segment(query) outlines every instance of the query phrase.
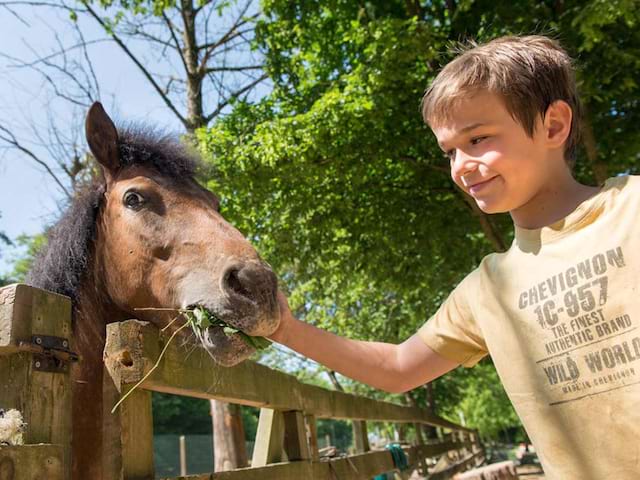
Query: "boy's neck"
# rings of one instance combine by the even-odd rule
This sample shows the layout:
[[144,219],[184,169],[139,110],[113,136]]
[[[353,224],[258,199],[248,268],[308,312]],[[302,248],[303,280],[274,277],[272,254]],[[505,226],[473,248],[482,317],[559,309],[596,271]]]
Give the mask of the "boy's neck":
[[545,185],[531,200],[524,205],[509,212],[515,225],[527,229],[535,229],[550,225],[564,218],[578,207],[581,203],[590,198],[600,191],[600,187],[594,187],[581,184],[575,180],[568,169],[565,168],[550,177],[550,179]]

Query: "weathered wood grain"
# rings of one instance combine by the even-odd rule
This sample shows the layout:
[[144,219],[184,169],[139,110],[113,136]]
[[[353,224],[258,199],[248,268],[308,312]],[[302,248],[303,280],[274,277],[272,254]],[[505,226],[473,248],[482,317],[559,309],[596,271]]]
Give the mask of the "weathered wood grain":
[[282,412],[265,408],[261,408],[251,465],[254,467],[259,467],[274,463],[281,462],[284,458],[284,420]]
[[[143,340],[141,336],[129,337],[137,331],[133,329],[110,329],[107,333],[105,352],[111,352],[105,355],[105,373],[103,377],[103,399],[104,403],[103,420],[103,478],[111,480],[154,480],[153,443],[153,425],[151,391],[136,388],[119,406],[115,412],[110,412],[115,404],[133,388],[133,384],[126,382],[128,369],[140,364],[141,359],[137,357],[137,363],[130,358],[126,346]],[[114,364],[121,365],[123,369],[114,368]],[[139,350],[132,350],[133,355]]]
[[[182,347],[177,342],[169,347],[158,368],[143,384],[144,389],[193,397],[224,400],[229,402],[284,411],[297,410],[323,418],[333,418],[423,423],[454,429],[462,428],[457,425],[414,407],[407,407],[348,394],[301,383],[295,377],[249,361],[227,368],[216,366],[204,350]],[[120,377],[123,383],[134,383],[140,380],[156,361],[167,337],[161,336],[152,325],[137,320],[108,325],[108,337],[115,336],[123,340],[115,349],[106,348],[105,358],[113,370],[112,374]],[[131,361],[124,363],[117,360],[125,357]]]
[[284,426],[284,449],[289,461],[293,461],[306,460],[310,459],[310,455],[305,425],[303,412],[295,411],[287,411],[283,412]]
[[7,446],[0,446],[0,479],[5,480],[67,480],[64,471],[64,447],[60,445],[41,444],[39,445]]
[[3,381],[0,385],[0,408],[8,409],[15,408],[22,413],[26,426],[23,440],[28,444],[44,443],[61,445],[63,449],[63,459],[62,464],[65,474],[69,474],[71,454],[71,385],[68,371],[63,373],[56,373],[36,371],[33,354],[20,351],[19,342],[31,342],[32,336],[37,335],[55,336],[67,339],[73,350],[73,340],[71,336],[71,303],[69,298],[22,284],[14,284],[0,289],[0,377]]
[[[298,480],[302,479],[325,480],[368,480],[381,473],[393,471],[395,467],[390,451],[380,450],[327,461],[316,462],[312,461],[303,461],[272,464],[255,468],[239,469],[233,471],[173,478],[164,480],[177,480],[183,478],[191,480]],[[415,467],[421,458],[441,453],[443,449],[460,448],[460,444],[448,442],[446,445],[428,445],[402,448],[407,456],[410,467]],[[456,465],[455,469],[460,469],[463,465]],[[473,459],[465,459],[470,464]]]

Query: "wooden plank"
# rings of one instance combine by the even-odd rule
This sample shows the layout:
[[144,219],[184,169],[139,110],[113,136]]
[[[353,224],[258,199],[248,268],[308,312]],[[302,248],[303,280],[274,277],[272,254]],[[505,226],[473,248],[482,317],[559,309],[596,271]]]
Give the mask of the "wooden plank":
[[71,336],[71,303],[69,298],[22,284],[15,284],[0,289],[0,376],[3,380],[0,390],[0,407],[7,409],[15,408],[21,412],[26,425],[24,441],[29,444],[57,444],[63,446],[63,467],[66,476],[70,473],[71,459],[71,383],[68,371],[60,373],[43,372],[37,370],[31,353],[19,352],[19,341],[31,342],[31,337],[37,335],[55,336],[67,339],[73,350],[73,340]]
[[103,416],[102,420],[103,426],[102,467],[102,478],[112,480],[123,480],[123,473],[121,423],[120,412],[111,413],[112,407],[116,404],[120,397],[120,389],[116,384],[116,379],[112,378],[111,373],[105,366],[103,373]]
[[265,465],[282,461],[284,450],[283,446],[284,438],[284,421],[282,412],[265,408],[261,408],[254,448],[251,467],[260,467]]
[[505,461],[503,462],[488,465],[478,468],[474,468],[463,473],[456,474],[456,480],[480,480],[489,479],[512,480],[518,480],[518,475],[514,461]]
[[428,476],[429,480],[442,480],[449,479],[457,473],[462,472],[476,465],[476,460],[480,458],[482,455],[480,452],[475,454],[469,455],[461,459],[447,468],[443,470],[433,473]]
[[313,415],[305,414],[305,421],[307,432],[307,437],[309,446],[310,456],[311,461],[319,461],[319,453],[317,433],[317,424],[316,417]]
[[[416,433],[416,446],[420,447],[425,445],[422,428],[421,424],[416,423],[414,425]],[[424,457],[419,459],[419,473],[426,477],[428,471],[428,467]]]
[[[123,473],[124,480],[151,480],[155,478],[153,458],[153,429],[151,392],[139,389],[134,391],[119,408],[121,408],[120,414],[122,431]],[[123,387],[123,393],[128,392],[131,387]]]
[[[103,445],[103,478],[111,480],[153,480],[155,476],[153,458],[153,427],[151,405],[151,392],[142,390],[135,390],[121,405],[113,414],[105,408],[104,440]],[[123,392],[127,392],[130,386],[123,388]]]
[[64,472],[64,447],[61,445],[42,444],[38,445],[8,446],[0,446],[0,479],[5,480],[65,480],[68,478]]
[[310,460],[310,455],[303,413],[298,411],[289,411],[283,412],[284,428],[284,450],[289,461]]
[[20,341],[30,341],[33,334],[59,336],[68,338],[71,333],[71,300],[67,297],[22,284],[13,284],[0,288],[0,355],[15,353],[19,351],[18,346]]
[[[282,410],[297,410],[323,418],[336,418],[401,422],[417,422],[457,429],[459,426],[417,408],[397,405],[304,384],[292,376],[249,361],[233,367],[225,368],[215,365],[203,349],[198,349],[186,355],[183,347],[177,342],[169,347],[158,368],[144,383],[145,389],[186,396],[210,399],[218,399],[238,404]],[[156,328],[143,322],[129,321],[108,325],[108,331],[120,330],[119,337],[129,339],[129,344],[119,346],[119,351],[106,351],[106,357],[126,355],[131,361],[128,366],[113,362],[124,383],[136,383],[157,360],[163,342]]]
[[[134,363],[128,356],[127,351],[122,349],[122,344],[127,345],[133,340],[125,335],[130,334],[131,330],[113,330],[107,337],[105,350],[112,353],[105,357],[105,371],[103,377],[103,399],[104,403],[103,422],[103,478],[111,480],[154,480],[153,445],[152,392],[137,388],[121,403],[115,412],[111,413],[112,407],[133,388],[132,384],[122,383],[123,371],[113,367],[116,363],[126,368],[133,367]],[[141,337],[135,341],[144,341]],[[124,334],[123,338],[117,334]]]

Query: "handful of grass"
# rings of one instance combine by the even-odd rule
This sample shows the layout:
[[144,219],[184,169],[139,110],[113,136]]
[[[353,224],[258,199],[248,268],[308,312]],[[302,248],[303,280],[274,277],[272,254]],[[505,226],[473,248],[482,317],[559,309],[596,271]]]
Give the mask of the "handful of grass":
[[[184,314],[187,320],[187,322],[177,329],[171,336],[165,345],[156,362],[146,375],[123,396],[119,400],[111,410],[112,415],[121,403],[141,384],[149,377],[158,366],[170,344],[176,335],[189,325],[199,338],[205,330],[212,326],[222,327],[225,335],[230,336],[236,334],[249,346],[257,350],[262,350],[267,348],[271,345],[271,341],[264,337],[256,337],[250,336],[239,330],[229,325],[218,317],[213,313],[200,306],[197,306],[192,309],[168,309]],[[141,308],[135,310],[168,310],[160,308]],[[178,316],[163,329],[168,328],[172,323],[180,317]]]
[[267,348],[272,344],[267,338],[250,336],[239,330],[229,325],[225,322],[217,317],[214,313],[209,311],[202,307],[197,306],[191,310],[185,310],[186,317],[194,332],[200,336],[206,329],[212,326],[222,327],[225,335],[230,336],[236,334],[249,346],[257,350],[262,350]]

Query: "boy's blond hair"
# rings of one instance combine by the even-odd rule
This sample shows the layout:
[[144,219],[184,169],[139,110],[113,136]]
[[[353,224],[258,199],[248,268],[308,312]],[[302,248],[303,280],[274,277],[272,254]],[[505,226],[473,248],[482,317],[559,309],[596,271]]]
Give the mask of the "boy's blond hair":
[[516,121],[520,123],[529,136],[533,136],[537,116],[543,117],[551,103],[557,100],[563,100],[571,107],[573,114],[571,130],[565,145],[565,158],[571,165],[575,160],[581,126],[581,110],[571,58],[558,42],[545,36],[532,35],[501,37],[481,45],[471,43],[453,60],[442,69],[428,89],[423,98],[422,109],[424,121],[433,127],[446,119],[458,100],[468,98],[478,91],[487,91],[499,95],[503,100],[507,109]]

